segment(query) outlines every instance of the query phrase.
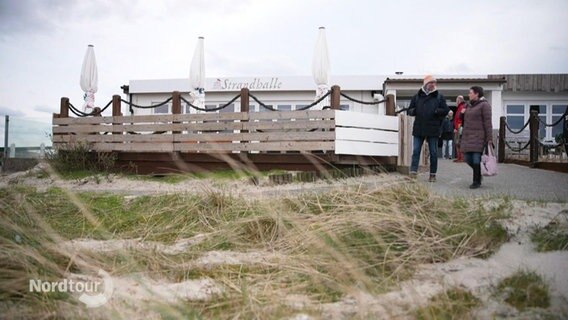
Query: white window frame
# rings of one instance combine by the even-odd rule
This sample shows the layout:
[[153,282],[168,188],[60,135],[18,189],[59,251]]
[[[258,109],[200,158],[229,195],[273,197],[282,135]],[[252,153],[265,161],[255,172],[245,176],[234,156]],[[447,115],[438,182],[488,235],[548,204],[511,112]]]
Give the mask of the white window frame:
[[[160,115],[164,115],[171,114],[171,103],[168,103],[166,104],[167,108],[167,112],[163,113],[159,112],[161,113],[156,112],[157,109],[156,108],[152,108],[152,114]],[[163,102],[164,101],[160,101],[156,102],[152,101],[151,104],[151,106],[157,105]]]
[[[539,100],[529,101],[509,100],[504,102],[504,111],[505,116],[519,116],[522,114],[509,114],[506,108],[510,105],[520,105],[524,106],[524,114],[523,112],[524,120],[524,124],[530,117],[530,106],[535,105],[542,105],[546,106],[545,121],[548,124],[552,124],[552,116],[559,116],[563,114],[552,114],[552,105],[568,105],[568,101],[556,100],[551,100],[547,101]],[[547,126],[545,129],[545,135],[542,139],[547,141],[555,139],[552,135],[552,127]],[[542,117],[542,114],[538,115]],[[524,130],[528,130],[528,128]],[[539,125],[542,126],[542,124]]]
[[[553,113],[553,106],[568,106],[568,100],[567,102],[561,103],[551,103],[550,106],[550,122],[546,122],[548,123],[552,123],[553,121],[553,117],[557,116],[560,117],[564,114],[564,110],[562,113]],[[552,135],[552,131],[553,127],[548,128],[546,129],[550,129],[550,135],[552,140],[556,139],[554,138],[556,137]],[[561,119],[560,125],[561,124],[563,123]]]
[[[526,110],[528,109],[526,104],[522,102],[516,102],[512,101],[510,102],[506,102],[504,105],[504,114],[507,120],[510,116],[513,117],[523,117],[523,119],[522,123],[525,124],[528,118],[527,114],[530,113]],[[523,106],[523,113],[508,113],[508,106]],[[517,130],[521,128],[519,128],[512,128],[510,129]],[[524,130],[528,130],[528,126],[527,128]]]

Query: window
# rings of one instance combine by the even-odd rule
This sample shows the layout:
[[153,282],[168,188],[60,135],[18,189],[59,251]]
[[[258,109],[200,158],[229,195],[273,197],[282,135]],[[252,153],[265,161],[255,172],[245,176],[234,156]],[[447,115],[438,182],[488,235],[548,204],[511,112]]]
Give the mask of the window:
[[507,105],[507,114],[517,114],[524,115],[524,105]]
[[[538,116],[541,121],[545,123],[547,123],[547,106],[545,105],[531,105],[530,108],[531,111],[538,111]],[[539,139],[543,139],[546,138],[546,126],[542,125],[540,122],[539,127]]]
[[507,123],[511,129],[516,130],[520,130],[518,129],[522,128],[525,123],[525,106],[523,105],[507,105],[506,108],[506,117]]
[[283,105],[278,105],[277,108],[278,111],[291,111],[292,109],[292,105],[288,104],[281,104]]
[[341,105],[340,105],[339,109],[345,111],[349,111],[350,107],[348,104],[343,104]]
[[219,110],[219,112],[231,112],[229,113],[235,112],[235,107],[234,103],[233,103],[229,105],[224,108]]
[[307,105],[305,104],[298,104],[296,105],[295,106],[295,110],[300,110],[307,107]]
[[[568,105],[552,105],[552,119],[551,123],[554,123],[560,119],[564,113],[568,108]],[[552,127],[552,134],[551,136],[553,140],[558,134],[562,134],[563,132],[563,121],[561,120],[556,126]]]
[[561,115],[565,112],[568,107],[568,105],[553,105],[552,108],[552,113],[554,114]]
[[217,104],[206,104],[205,107],[205,109],[210,110],[208,109],[213,109],[217,108]]
[[[165,104],[158,107],[154,108],[153,109],[155,114],[166,114],[170,113],[169,110],[169,104]],[[162,103],[160,102],[152,102],[151,104],[152,106],[157,105]]]
[[[540,140],[551,141],[555,140],[555,137],[563,132],[563,123],[562,121],[553,127],[543,125],[543,123],[550,124],[554,123],[561,118],[568,106],[565,102],[553,103],[541,103],[540,101],[537,103],[529,103],[525,104],[517,103],[506,104],[506,117],[508,125],[514,130],[519,130],[529,118],[532,111],[538,112],[539,122],[539,130],[538,135]],[[527,127],[525,130],[529,130]]]

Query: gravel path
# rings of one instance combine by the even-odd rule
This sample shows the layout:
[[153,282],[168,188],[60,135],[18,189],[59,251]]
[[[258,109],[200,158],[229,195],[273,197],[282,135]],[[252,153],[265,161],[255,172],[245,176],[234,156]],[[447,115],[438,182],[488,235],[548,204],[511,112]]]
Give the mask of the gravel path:
[[[409,178],[398,173],[371,175],[332,181],[319,181],[312,183],[294,183],[282,185],[270,185],[266,179],[259,187],[246,180],[232,180],[190,179],[174,184],[152,181],[135,180],[114,175],[111,180],[103,179],[87,178],[79,180],[56,180],[52,178],[37,179],[33,171],[41,170],[37,166],[30,173],[20,172],[0,177],[0,188],[18,184],[34,186],[43,191],[51,187],[58,187],[79,192],[101,192],[130,195],[134,196],[179,193],[200,194],[212,191],[228,193],[234,196],[255,198],[292,196],[304,193],[320,193],[339,189],[364,187],[370,189],[382,188],[408,182]],[[568,174],[526,167],[512,164],[499,164],[499,172],[497,176],[484,178],[482,188],[475,190],[468,189],[472,179],[471,169],[464,163],[455,163],[449,160],[440,160],[436,183],[428,183],[428,172],[420,173],[416,182],[425,184],[435,193],[445,196],[459,196],[468,198],[489,197],[507,195],[518,200],[568,202]]]
[[432,190],[440,195],[470,197],[508,195],[519,200],[568,202],[568,174],[539,169],[535,169],[513,164],[498,164],[498,175],[493,177],[484,177],[481,189],[471,190],[468,188],[472,181],[472,171],[468,165],[464,163],[455,163],[450,160],[440,160],[438,164],[437,183],[428,183],[428,173],[419,174],[418,181],[429,184]]

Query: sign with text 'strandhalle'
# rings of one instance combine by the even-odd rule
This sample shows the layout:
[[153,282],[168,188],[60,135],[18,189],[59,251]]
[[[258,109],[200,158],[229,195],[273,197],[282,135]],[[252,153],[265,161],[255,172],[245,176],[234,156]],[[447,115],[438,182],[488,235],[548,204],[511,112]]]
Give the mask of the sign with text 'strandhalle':
[[268,78],[258,78],[233,80],[230,78],[217,78],[213,83],[211,89],[216,90],[237,91],[243,88],[247,88],[250,90],[277,90],[282,88],[282,81],[277,77],[272,77]]

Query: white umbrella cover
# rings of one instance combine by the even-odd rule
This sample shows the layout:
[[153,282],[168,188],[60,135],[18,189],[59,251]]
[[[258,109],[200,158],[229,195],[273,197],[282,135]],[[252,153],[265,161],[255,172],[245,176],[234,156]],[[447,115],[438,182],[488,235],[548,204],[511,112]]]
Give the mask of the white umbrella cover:
[[204,38],[199,36],[198,40],[193,57],[190,68],[190,86],[192,91],[190,93],[191,98],[193,98],[193,104],[200,108],[204,108],[205,104],[205,93],[204,89],[205,83],[205,73],[204,50]]
[[94,95],[98,89],[98,74],[96,60],[94,52],[94,45],[89,45],[85,54],[82,67],[80,79],[80,85],[82,89],[85,93],[84,96],[84,100],[83,111],[86,111],[86,109],[95,107],[94,103],[95,99]]
[[[312,73],[315,83],[317,86],[316,92],[316,96],[315,100],[318,99],[329,91],[329,81],[330,65],[328,49],[325,31],[325,27],[320,27],[318,36],[314,52],[312,68]],[[324,105],[328,105],[328,101],[323,101]]]

